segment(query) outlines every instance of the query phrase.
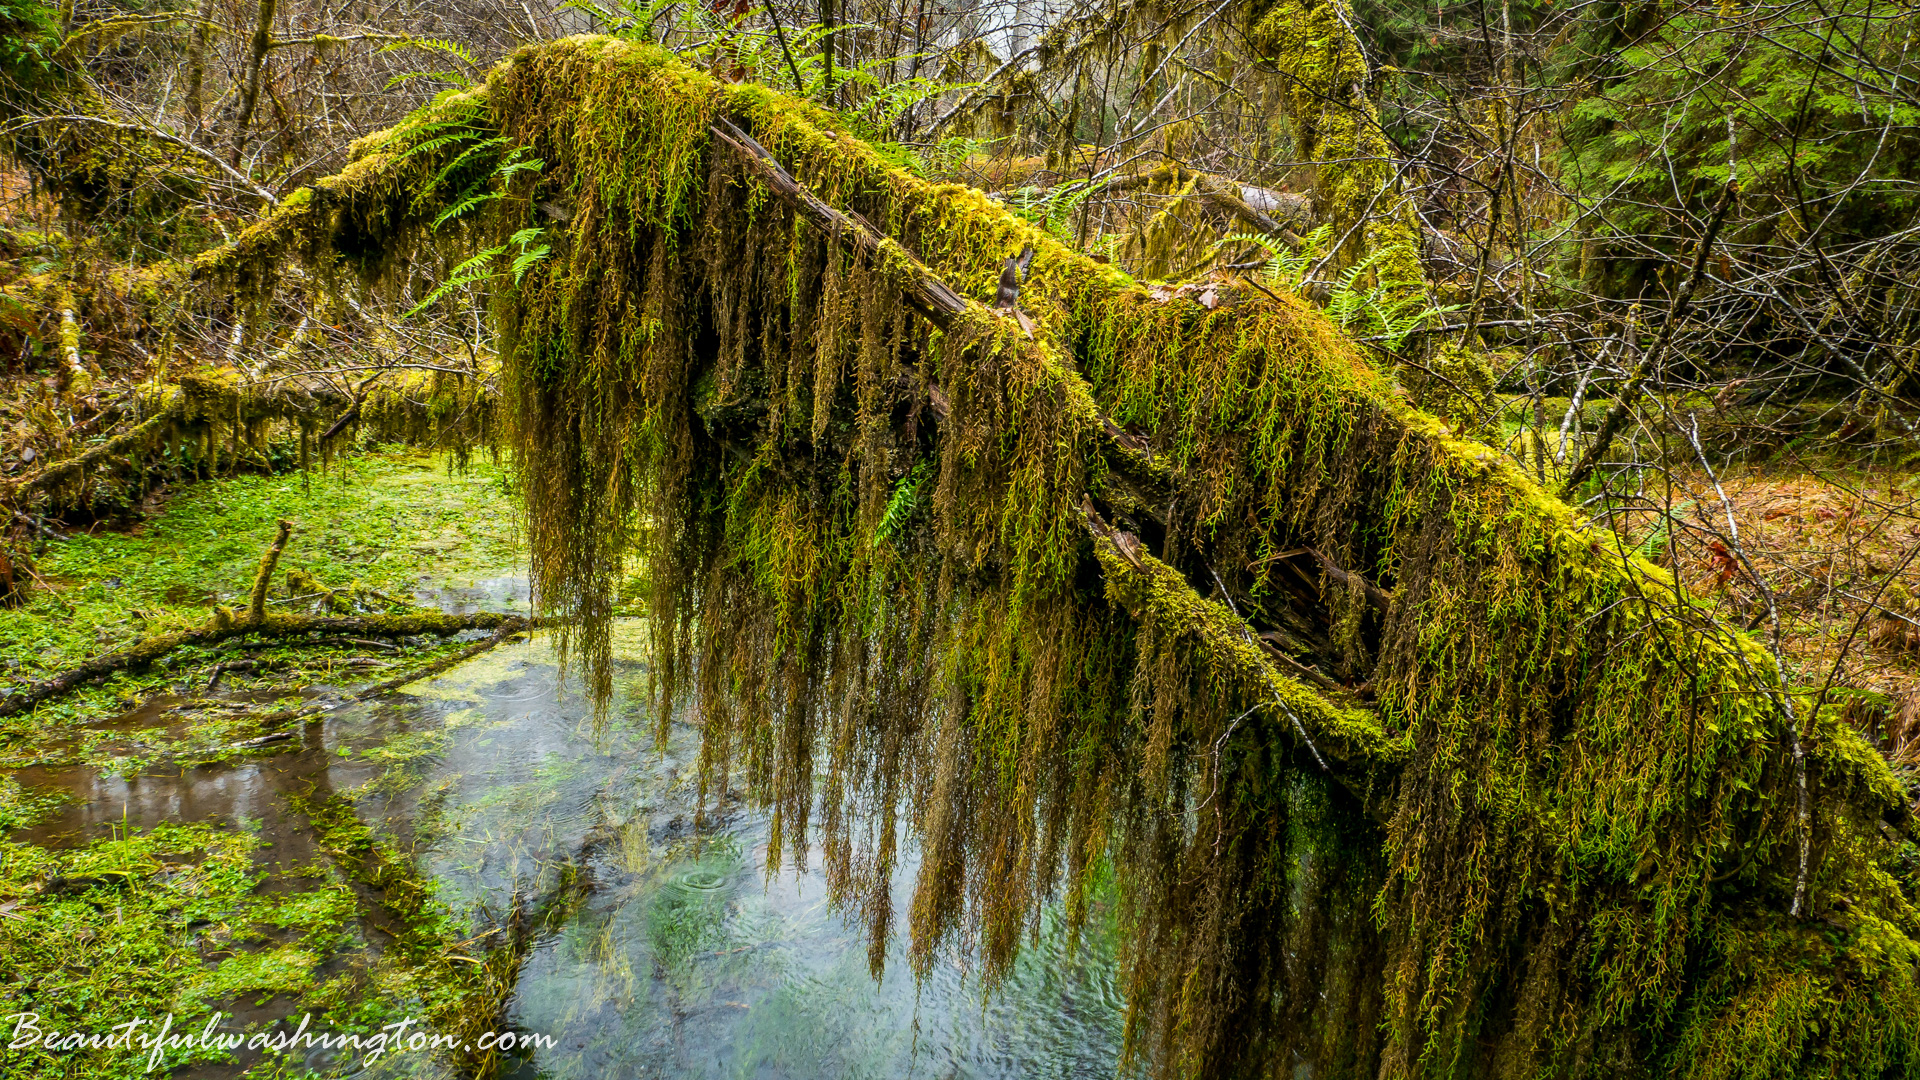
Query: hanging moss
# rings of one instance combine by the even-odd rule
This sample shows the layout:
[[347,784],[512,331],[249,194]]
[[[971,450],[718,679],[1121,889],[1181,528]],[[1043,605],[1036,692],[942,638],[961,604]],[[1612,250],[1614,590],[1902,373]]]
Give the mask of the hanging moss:
[[[1188,298],[1159,299],[1118,272],[1061,248],[974,192],[898,172],[811,106],[699,75],[645,44],[581,37],[520,51],[483,89],[490,122],[546,164],[534,191],[495,203],[489,227],[500,238],[560,211],[550,258],[498,281],[504,408],[540,606],[575,620],[569,641],[596,694],[608,692],[613,593],[634,558],[651,584],[652,676],[661,724],[689,696],[704,730],[702,790],[741,786],[773,812],[771,859],[802,861],[817,842],[837,902],[869,927],[878,971],[891,925],[905,917],[917,972],[953,945],[978,949],[989,981],[1004,973],[1050,894],[1078,910],[1091,867],[1110,859],[1123,897],[1129,1048],[1165,1075],[1474,1076],[1884,1077],[1920,1067],[1906,795],[1882,759],[1829,711],[1797,724],[1769,655],[1692,608],[1684,589],[1539,489],[1504,457],[1415,410],[1323,318],[1298,303],[1254,299],[1210,310]],[[722,115],[750,130],[812,194],[892,238],[869,249],[800,219],[707,130]],[[1005,257],[1030,242],[1038,252],[1020,300],[1036,336],[984,308]],[[901,294],[928,271],[976,302],[930,329]],[[924,853],[909,911],[892,911],[889,884],[903,821]],[[1808,827],[1797,816],[1794,745],[1807,749]],[[336,208],[345,221],[395,197],[365,188]],[[1790,915],[1807,838],[1807,910]]]
[[[184,468],[200,475],[220,475],[240,468],[272,470],[275,447],[290,452],[296,445],[302,464],[332,454],[333,444],[319,445],[329,418],[346,412],[354,403],[342,394],[272,380],[253,381],[234,368],[210,368],[185,373],[172,382],[141,387],[124,428],[101,444],[12,481],[0,480],[0,505],[28,506],[47,513],[109,512],[129,503],[148,473],[165,467]],[[407,370],[387,374],[359,401],[357,423],[346,429],[373,442],[403,442],[449,450],[460,464],[472,447],[490,439],[494,415],[494,398],[478,380],[445,373]]]

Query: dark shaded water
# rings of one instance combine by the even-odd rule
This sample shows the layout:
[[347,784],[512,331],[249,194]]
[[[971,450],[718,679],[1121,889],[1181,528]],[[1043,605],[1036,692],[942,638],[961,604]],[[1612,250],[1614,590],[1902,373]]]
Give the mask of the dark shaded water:
[[[765,876],[766,819],[737,808],[698,832],[692,827],[697,732],[678,724],[661,750],[623,697],[597,725],[583,699],[563,687],[547,641],[507,645],[379,703],[351,706],[315,719],[279,754],[242,764],[154,770],[123,778],[76,766],[18,770],[21,783],[77,796],[58,816],[14,837],[54,845],[84,842],[117,827],[147,828],[161,821],[243,822],[270,842],[260,858],[278,875],[322,858],[291,798],[351,794],[364,821],[414,855],[448,904],[484,932],[518,909],[552,913],[523,964],[508,1018],[515,1029],[555,1040],[520,1061],[515,1078],[709,1077],[714,1078],[1105,1078],[1115,1073],[1121,1012],[1110,933],[1096,924],[1074,948],[1050,918],[1004,987],[987,1000],[957,958],[947,958],[916,988],[896,934],[887,975],[878,984],[868,975],[866,934],[831,910],[818,870]],[[403,1054],[358,1075],[421,1075],[439,1070]],[[895,911],[906,912],[918,854],[908,844],[896,882]],[[151,708],[123,719],[131,737],[164,716]],[[640,654],[639,626],[622,627],[624,655]],[[484,603],[497,597],[445,597],[440,602]]]

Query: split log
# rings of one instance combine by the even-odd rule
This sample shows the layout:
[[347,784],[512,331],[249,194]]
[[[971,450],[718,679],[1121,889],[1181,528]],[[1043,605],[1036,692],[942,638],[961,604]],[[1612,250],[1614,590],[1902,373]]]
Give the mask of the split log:
[[1264,562],[1282,561],[1303,554],[1311,556],[1321,567],[1328,577],[1341,586],[1360,589],[1370,605],[1384,615],[1390,610],[1393,596],[1360,575],[1347,571],[1314,547],[1299,547],[1268,557]]
[[1084,509],[1085,522],[1106,580],[1108,596],[1140,622],[1188,641],[1213,670],[1246,686],[1291,729],[1319,767],[1366,803],[1372,804],[1368,789],[1354,780],[1404,758],[1404,744],[1390,737],[1369,710],[1353,705],[1341,705],[1277,665],[1265,642],[1240,617],[1221,603],[1202,598],[1176,569],[1146,553],[1130,535],[1110,527],[1089,504]]
[[[1253,628],[1236,613],[1203,598],[1177,570],[1147,554],[1134,536],[1108,527],[1089,501],[1084,504],[1085,522],[1112,595],[1136,620],[1162,622],[1191,641],[1216,669],[1234,676],[1267,698],[1323,769],[1349,778],[1398,765],[1404,751],[1367,710],[1337,705],[1275,663]],[[886,273],[909,307],[943,332],[957,331],[966,320],[1003,315],[960,295],[917,259],[857,215],[845,213],[823,202],[788,172],[767,149],[731,121],[722,118],[709,129],[714,138],[733,149],[771,191],[816,226],[847,239]],[[1163,505],[1179,480],[1093,405],[1092,391],[1076,373],[1046,357],[1040,342],[1023,342],[1017,347],[1042,351],[1041,361],[1061,380],[1067,399],[1086,414],[1090,456],[1102,457],[1114,472],[1142,491],[1145,505]]]

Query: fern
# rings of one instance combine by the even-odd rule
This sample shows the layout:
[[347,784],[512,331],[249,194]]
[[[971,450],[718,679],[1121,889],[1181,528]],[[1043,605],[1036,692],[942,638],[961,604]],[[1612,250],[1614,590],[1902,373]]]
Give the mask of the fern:
[[[1424,327],[1433,318],[1458,309],[1460,305],[1428,306],[1421,283],[1382,279],[1367,285],[1366,280],[1392,251],[1383,247],[1342,271],[1329,290],[1324,306],[1325,315],[1347,330],[1375,337],[1389,352],[1400,350],[1406,339]],[[1320,261],[1331,237],[1331,225],[1322,225],[1306,236],[1296,250],[1274,236],[1256,233],[1232,233],[1213,243],[1215,252],[1234,245],[1249,245],[1267,253],[1268,258],[1259,273],[1268,287],[1301,293],[1313,266]]]
[[1233,233],[1215,242],[1214,250],[1233,244],[1249,244],[1267,252],[1268,259],[1261,272],[1268,286],[1298,293],[1304,287],[1306,276],[1311,268],[1319,259],[1331,235],[1331,224],[1320,226],[1304,237],[1298,249],[1292,248],[1279,238],[1259,233]]
[[1343,272],[1330,292],[1326,307],[1328,316],[1348,330],[1373,337],[1388,352],[1398,351],[1409,337],[1427,324],[1428,320],[1460,308],[1457,304],[1438,306],[1427,304],[1422,283],[1400,281],[1382,277],[1368,286],[1363,279],[1393,252],[1391,248],[1380,248]]
[[[414,317],[457,289],[483,284],[509,273],[517,286],[526,272],[550,255],[550,245],[536,244],[545,234],[544,228],[526,228],[516,232],[503,244],[486,249],[461,263],[422,300],[401,316],[402,320]],[[510,247],[519,249],[504,273],[492,268],[494,261],[505,255]]]
[[509,243],[517,246],[520,250],[512,262],[510,269],[515,286],[520,284],[526,272],[549,255],[551,246],[543,244],[536,247],[529,247],[543,235],[545,230],[541,228],[529,228],[518,231],[510,238]]
[[471,80],[462,73],[451,70],[437,70],[435,71],[417,71],[401,73],[392,77],[383,85],[383,89],[389,90],[418,79],[429,79],[449,82],[462,89],[471,88]]
[[506,244],[484,250],[459,265],[420,302],[401,316],[402,320],[414,317],[456,289],[484,282],[496,275],[487,267],[493,260],[506,251]]
[[[522,171],[537,171],[545,166],[541,159],[521,160],[526,151],[526,147],[518,147],[506,155],[491,173],[477,180],[454,198],[432,223],[432,228],[437,230],[443,223],[460,218],[479,205],[504,197],[507,179]],[[462,164],[473,158],[475,154],[506,142],[505,137],[495,137],[476,144],[458,155],[422,188],[416,202],[423,201],[437,191],[441,182]]]
[[436,230],[447,221],[457,219],[476,207],[485,203],[503,197],[503,192],[477,188],[471,190],[445,208],[431,223],[431,228]]
[[899,535],[920,505],[920,490],[929,472],[929,461],[923,457],[911,470],[896,483],[872,538],[871,545],[876,548]]
[[1673,506],[1669,514],[1662,517],[1657,521],[1653,529],[1635,546],[1633,554],[1650,561],[1657,561],[1665,554],[1669,543],[1671,520],[1682,516],[1694,506],[1694,500],[1683,500]]
[[424,38],[410,38],[384,45],[378,51],[382,53],[411,48],[419,48],[455,57],[471,68],[478,66],[470,50],[460,43],[446,39]]
[[[432,179],[428,181],[426,187],[430,188],[437,187],[462,164],[468,161],[475,155],[493,147],[509,142],[506,136],[501,135],[480,140],[473,143],[449,160]],[[521,151],[515,150],[516,155]]]

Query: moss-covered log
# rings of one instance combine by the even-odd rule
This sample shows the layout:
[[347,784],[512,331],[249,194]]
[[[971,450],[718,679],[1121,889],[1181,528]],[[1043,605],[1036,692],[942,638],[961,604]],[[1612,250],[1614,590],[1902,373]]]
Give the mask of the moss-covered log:
[[[1324,769],[1326,763],[1312,740],[1317,732],[1345,776],[1396,760],[1397,749],[1365,710],[1342,709],[1279,668],[1255,632],[1229,608],[1203,600],[1186,580],[1162,563],[1138,552],[1138,538],[1110,528],[1089,502],[1083,508],[1089,532],[1095,537],[1109,584],[1135,619],[1155,621],[1194,646],[1202,659],[1265,691],[1288,713],[1300,737]],[[958,294],[921,263],[863,221],[830,208],[794,179],[763,147],[724,118],[712,133],[739,154],[771,191],[794,207],[801,219],[826,232],[847,237],[854,249],[880,269],[907,305],[940,332],[962,334],[995,318],[1008,319]],[[1072,449],[1105,466],[1135,502],[1146,496],[1138,511],[1166,526],[1157,504],[1184,494],[1178,479],[1134,446],[1110,419],[1100,415],[1084,384],[1061,367],[1046,344],[1013,344],[1012,348],[1028,354],[1020,359],[1058,387],[1063,415],[1051,419],[1072,431],[1080,445]],[[946,406],[934,405],[935,417],[944,422],[951,413],[950,397],[929,383],[929,401],[936,392]]]
[[166,401],[156,412],[95,446],[73,456],[59,460],[25,477],[12,481],[0,480],[5,492],[0,492],[0,501],[13,502],[30,495],[79,480],[96,467],[159,444],[183,417],[183,395]]
[[233,367],[186,372],[170,384],[143,388],[129,408],[128,422],[103,441],[15,480],[0,479],[0,505],[27,506],[55,517],[78,511],[95,512],[128,502],[127,493],[148,473],[164,466],[181,467],[183,462],[195,472],[214,476],[240,466],[265,467],[272,443],[285,440],[302,462],[329,457],[346,428],[359,424],[375,441],[408,441],[464,449],[487,436],[495,405],[491,392],[476,381],[434,372],[398,371],[381,374],[378,386],[370,378],[354,398],[327,387],[288,380],[252,380]]
[[[528,627],[525,617],[488,612],[460,614],[420,612],[409,614],[360,617],[311,616],[270,612],[254,620],[222,612],[200,628],[152,635],[124,649],[100,655],[0,699],[0,717],[18,715],[91,682],[122,672],[142,670],[181,647],[213,645],[237,637],[298,638],[316,634],[351,635],[374,637],[446,636],[480,628],[510,633]],[[421,676],[417,672],[405,676],[406,682]]]
[[[1491,450],[1417,411],[1315,312],[1257,296],[1213,307],[1152,290],[1058,245],[972,190],[926,183],[841,133],[830,115],[757,88],[717,83],[643,44],[582,37],[522,51],[463,101],[477,128],[545,163],[491,203],[490,241],[546,228],[550,257],[498,278],[504,399],[541,604],[576,620],[572,641],[590,671],[606,671],[611,600],[629,556],[647,563],[659,704],[697,693],[709,787],[743,783],[775,813],[771,853],[801,859],[818,839],[837,899],[868,924],[883,962],[899,823],[909,821],[924,854],[908,921],[918,970],[954,941],[981,949],[988,978],[1004,973],[1043,901],[1061,891],[1077,913],[1089,874],[1111,864],[1124,904],[1130,1045],[1166,1075],[1401,1077],[1887,1077],[1920,1069],[1915,894],[1904,790],[1884,761],[1831,711],[1808,716],[1764,649],[1703,617],[1668,573],[1635,558]],[[420,220],[409,177],[425,156],[403,131],[373,146],[319,218],[289,205],[248,234],[248,265],[267,266],[277,249],[401,258],[413,225],[382,233],[396,248],[370,254],[366,223]],[[882,245],[813,221],[709,129],[723,119],[751,135],[815,201],[887,238]],[[983,308],[1007,256],[1030,243],[1038,253],[1019,298],[1036,338]],[[922,269],[966,302],[936,326],[906,296]],[[1111,467],[1101,437],[1151,462],[1150,483]],[[1796,813],[1795,745],[1806,750],[1807,819]],[[1312,678],[1290,679],[1259,641],[1274,642]],[[1804,838],[1807,905],[1792,915]],[[1366,707],[1334,704],[1315,678]]]

